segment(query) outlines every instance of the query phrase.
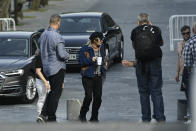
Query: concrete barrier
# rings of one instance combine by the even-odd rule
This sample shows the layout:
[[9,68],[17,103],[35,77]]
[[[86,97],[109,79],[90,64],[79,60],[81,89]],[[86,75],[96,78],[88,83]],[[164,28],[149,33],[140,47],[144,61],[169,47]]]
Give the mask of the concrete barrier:
[[177,104],[177,120],[184,120],[184,116],[188,115],[187,114],[187,101],[183,99],[178,99]]
[[67,101],[67,120],[78,120],[78,117],[80,113],[81,103],[82,102],[78,99],[70,99],[68,100]]

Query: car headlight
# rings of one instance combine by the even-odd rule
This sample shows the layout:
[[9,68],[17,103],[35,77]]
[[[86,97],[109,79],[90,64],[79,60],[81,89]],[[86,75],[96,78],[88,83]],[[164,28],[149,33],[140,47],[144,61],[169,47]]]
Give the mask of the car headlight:
[[22,69],[19,69],[15,70],[11,70],[3,72],[5,75],[9,77],[10,76],[22,76],[24,74],[24,70]]

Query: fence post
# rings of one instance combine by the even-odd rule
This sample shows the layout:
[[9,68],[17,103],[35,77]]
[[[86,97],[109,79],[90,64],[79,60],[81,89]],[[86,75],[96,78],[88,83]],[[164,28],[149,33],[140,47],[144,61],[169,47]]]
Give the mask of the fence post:
[[67,100],[67,120],[78,120],[79,115],[80,113],[81,103],[79,99],[71,99]]
[[[14,30],[15,32],[16,28],[15,22],[13,18],[0,18],[0,21],[1,25],[0,25],[2,29],[2,31],[7,30],[7,31]],[[11,29],[11,24],[13,26]]]

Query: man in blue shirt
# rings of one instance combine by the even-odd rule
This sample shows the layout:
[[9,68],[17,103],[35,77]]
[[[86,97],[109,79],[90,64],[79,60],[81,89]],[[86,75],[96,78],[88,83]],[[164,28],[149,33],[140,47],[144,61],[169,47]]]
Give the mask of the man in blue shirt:
[[60,34],[56,31],[59,29],[61,20],[59,14],[55,14],[51,16],[50,20],[50,24],[49,28],[44,31],[41,36],[39,40],[40,44],[41,56],[43,67],[44,74],[48,77],[50,85],[51,88],[49,93],[48,94],[40,115],[37,120],[37,122],[56,121],[56,112],[60,96],[61,96],[64,79],[64,77],[66,66],[66,61],[69,57],[69,55],[64,48],[64,41]]

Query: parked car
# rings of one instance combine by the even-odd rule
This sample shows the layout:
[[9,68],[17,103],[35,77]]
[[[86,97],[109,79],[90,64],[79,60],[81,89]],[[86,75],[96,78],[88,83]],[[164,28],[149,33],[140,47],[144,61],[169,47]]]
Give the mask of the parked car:
[[38,45],[37,41],[40,35],[39,31],[35,33],[33,32],[19,32],[15,31],[13,32],[0,32],[0,96],[9,97],[21,97],[24,102],[29,103],[33,102],[33,101],[36,97],[35,76],[34,62],[35,54],[36,50],[38,49]]
[[59,30],[60,33],[63,37],[65,41],[65,45],[66,49],[70,54],[70,57],[67,63],[67,67],[77,66],[79,65],[78,60],[79,55],[78,53],[81,47],[87,42],[90,35],[94,32],[102,32],[104,35],[104,41],[106,58],[106,62],[105,65],[107,69],[109,66],[110,61],[113,60],[116,62],[120,62],[123,58],[124,54],[124,40],[123,35],[121,29],[114,21],[111,17],[111,16],[106,13],[98,12],[81,12],[79,13],[72,13],[60,14],[61,18],[61,24]]

